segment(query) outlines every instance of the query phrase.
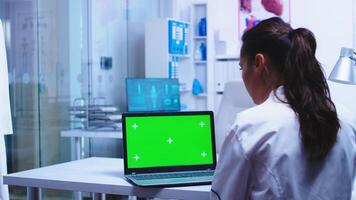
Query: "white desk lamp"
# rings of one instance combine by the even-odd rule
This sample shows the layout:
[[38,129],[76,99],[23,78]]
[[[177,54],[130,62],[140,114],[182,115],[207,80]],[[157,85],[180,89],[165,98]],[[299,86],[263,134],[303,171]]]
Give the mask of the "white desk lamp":
[[0,19],[0,199],[5,200],[9,200],[8,187],[5,185],[3,185],[3,175],[7,173],[6,156],[6,151],[5,146],[4,135],[13,133],[11,117],[10,104],[9,93],[8,70],[6,54],[5,45],[5,41],[4,32],[1,21]]
[[353,49],[345,47],[341,48],[340,56],[331,73],[329,77],[329,80],[345,84],[356,85],[356,53]]

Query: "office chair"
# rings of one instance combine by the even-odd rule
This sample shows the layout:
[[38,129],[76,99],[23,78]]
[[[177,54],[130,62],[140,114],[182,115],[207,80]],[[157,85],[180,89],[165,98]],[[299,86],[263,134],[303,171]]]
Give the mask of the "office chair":
[[216,149],[218,153],[219,153],[224,140],[228,133],[235,120],[236,114],[242,111],[255,105],[248,93],[243,82],[241,81],[234,81],[232,82],[227,82],[224,87],[224,91],[220,105],[215,119],[216,125]]

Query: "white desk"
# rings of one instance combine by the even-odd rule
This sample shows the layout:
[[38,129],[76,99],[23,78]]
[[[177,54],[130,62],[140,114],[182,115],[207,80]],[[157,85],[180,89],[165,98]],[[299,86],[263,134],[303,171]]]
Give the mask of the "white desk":
[[71,130],[61,131],[61,136],[64,137],[74,137],[75,141],[76,149],[76,159],[80,159],[81,157],[81,142],[84,137],[95,138],[113,138],[122,139],[122,132],[121,130],[113,131],[91,131],[79,129],[73,129]]
[[114,158],[99,158],[93,157],[50,166],[11,174],[4,176],[4,183],[8,185],[14,185],[27,187],[27,200],[37,199],[41,199],[41,188],[57,189],[61,190],[82,191],[97,193],[102,193],[146,197],[150,197],[195,200],[209,199],[211,185],[201,186],[178,187],[166,188],[144,188],[134,186],[125,180],[123,169],[123,160]]
[[[75,141],[76,156],[75,159],[77,160],[82,158],[81,153],[82,155],[82,142],[85,137],[90,138],[108,138],[121,139],[123,138],[122,134],[123,135],[121,130],[110,131],[106,131],[100,130],[102,131],[94,130],[72,129],[70,130],[62,131],[61,132],[61,136],[64,137],[73,137]],[[80,200],[82,199],[82,195],[79,191],[79,193],[77,193],[75,198],[76,200]],[[104,200],[105,198],[105,194],[102,194],[102,199]]]

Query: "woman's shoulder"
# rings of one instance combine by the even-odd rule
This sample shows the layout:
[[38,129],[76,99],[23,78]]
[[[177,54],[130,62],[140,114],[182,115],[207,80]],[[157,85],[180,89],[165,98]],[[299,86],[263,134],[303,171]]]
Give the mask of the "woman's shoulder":
[[279,101],[270,98],[261,104],[248,109],[243,111],[237,115],[235,123],[243,124],[248,123],[259,123],[257,124],[264,123],[278,122],[282,123],[286,120],[294,119],[296,116],[294,112],[290,107],[289,104]]
[[283,136],[286,131],[289,134],[294,131],[297,136],[299,129],[298,121],[295,114],[288,104],[280,102],[271,101],[267,101],[259,105],[244,111],[238,114],[235,121],[234,128],[235,133],[240,140],[242,141],[241,144],[244,151],[248,157],[258,151],[265,146],[274,142],[276,138],[285,137],[290,137],[288,136]]

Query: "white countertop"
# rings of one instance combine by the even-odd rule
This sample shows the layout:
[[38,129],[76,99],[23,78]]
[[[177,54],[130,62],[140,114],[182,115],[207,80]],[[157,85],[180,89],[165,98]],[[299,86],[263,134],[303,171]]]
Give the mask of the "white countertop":
[[56,189],[64,190],[81,191],[112,194],[146,197],[170,198],[177,199],[209,199],[211,185],[199,186],[176,187],[164,188],[145,188],[134,186],[125,180],[123,169],[123,160],[115,158],[100,158],[94,157],[50,166],[11,174],[4,176],[4,183],[10,185],[15,185],[29,187],[34,187]]

